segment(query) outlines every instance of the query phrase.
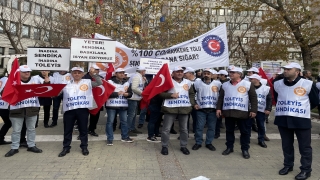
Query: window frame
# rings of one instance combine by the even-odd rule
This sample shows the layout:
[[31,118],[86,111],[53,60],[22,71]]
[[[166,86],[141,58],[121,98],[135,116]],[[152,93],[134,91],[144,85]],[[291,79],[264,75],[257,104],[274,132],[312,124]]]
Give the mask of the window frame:
[[[41,4],[35,3],[34,12],[35,15],[42,16],[42,5]],[[39,9],[39,13],[38,15],[36,9],[37,11],[37,7],[41,8]]]
[[[20,9],[20,5],[19,0],[11,0],[11,8],[14,9],[19,10]],[[17,7],[14,7],[13,4],[15,1],[17,5]]]
[[[32,5],[32,3],[28,0],[24,0],[23,2],[23,6],[22,11],[25,12],[31,13]],[[27,12],[25,9],[26,6],[25,5],[26,2],[30,4],[29,5]]]
[[[33,27],[33,39],[36,40],[40,40],[41,38],[41,29],[39,28]],[[37,39],[35,33],[38,33],[38,37]],[[36,32],[34,31],[39,30]]]
[[[30,26],[28,25],[23,24],[21,30],[21,36],[24,38],[30,38]],[[24,35],[24,29],[25,27],[29,29],[27,29],[28,31],[27,35]]]

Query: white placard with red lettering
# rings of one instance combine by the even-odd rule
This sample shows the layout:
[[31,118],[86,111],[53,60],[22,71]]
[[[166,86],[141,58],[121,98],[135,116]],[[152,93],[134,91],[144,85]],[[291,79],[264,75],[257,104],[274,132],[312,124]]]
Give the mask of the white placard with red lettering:
[[97,62],[105,62],[109,63],[111,62],[115,62],[115,57],[116,41],[107,40],[99,39],[87,39],[75,38],[71,38],[71,50],[70,61],[76,61]]
[[68,48],[61,48],[53,47],[55,48],[45,47],[31,47],[27,49],[27,64],[31,69],[32,70],[42,70],[63,71],[69,71],[70,57],[70,49]]

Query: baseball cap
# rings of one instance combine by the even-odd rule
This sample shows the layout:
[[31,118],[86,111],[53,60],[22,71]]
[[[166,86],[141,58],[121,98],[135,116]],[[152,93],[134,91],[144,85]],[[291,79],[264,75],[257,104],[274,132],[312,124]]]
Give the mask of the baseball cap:
[[83,68],[79,67],[74,67],[70,70],[73,71],[79,71],[84,72]]
[[195,70],[194,69],[190,67],[186,67],[186,70],[185,68],[184,73],[191,72],[193,72],[194,74]]
[[228,72],[225,70],[221,70],[217,73],[223,75],[228,75]]
[[95,64],[93,64],[92,67],[97,70],[99,69],[100,71],[100,68]]
[[292,62],[282,67],[283,68],[289,69],[294,68],[300,69],[301,71],[301,67],[298,63]]
[[31,72],[32,70],[26,65],[22,65],[19,67],[19,71],[22,72]]
[[173,68],[173,71],[183,71],[182,67],[178,66],[177,66]]
[[114,71],[117,72],[124,72],[126,71],[122,68],[118,68]]
[[247,77],[250,79],[254,79],[252,78],[259,80],[260,82],[261,78],[258,74],[254,74],[250,76]]
[[142,66],[138,66],[136,70],[142,71],[146,70],[146,68]]
[[228,65],[228,70],[230,70],[235,67],[234,65],[230,65],[229,67]]
[[204,71],[203,72],[207,71],[208,72],[212,73],[210,68],[206,68],[202,70]]
[[251,68],[246,71],[249,71],[259,73],[259,72],[258,68],[254,67],[251,67]]
[[211,73],[214,74],[218,74],[218,72],[216,70],[212,69],[211,68]]
[[243,69],[242,68],[233,66],[230,70],[229,68],[229,71],[234,72],[238,72],[243,73]]

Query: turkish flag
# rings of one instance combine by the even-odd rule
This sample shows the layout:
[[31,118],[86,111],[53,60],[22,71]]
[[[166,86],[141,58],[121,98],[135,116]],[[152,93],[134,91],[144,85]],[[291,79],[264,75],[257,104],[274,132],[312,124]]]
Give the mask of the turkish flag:
[[10,104],[13,105],[17,103],[18,102],[31,97],[51,97],[58,96],[59,94],[66,85],[67,84],[23,84],[21,85],[16,85],[15,87],[18,92],[18,98]]
[[269,85],[272,96],[272,100],[273,100],[272,104],[275,105],[275,103],[273,95],[273,85],[271,80],[269,79],[268,78],[265,73],[263,69],[260,67],[259,70],[259,74],[263,79],[267,79],[268,85]]
[[102,80],[103,84],[99,86],[93,88],[92,90],[94,99],[97,105],[97,108],[90,110],[89,112],[94,115],[98,113],[103,105],[108,99],[109,97],[115,89],[115,86],[111,85],[111,84],[104,80]]
[[16,104],[11,102],[17,102],[19,92],[15,87],[16,85],[20,85],[21,83],[20,78],[19,65],[18,58],[15,58],[14,62],[13,60],[12,68],[2,94],[2,99],[10,104]]
[[113,64],[112,63],[108,63],[108,67],[106,77],[105,78],[106,80],[110,80],[110,79],[112,76],[112,74],[114,71],[115,70]]
[[149,103],[151,98],[174,87],[172,80],[172,78],[169,71],[168,64],[164,64],[157,74],[156,75],[151,81],[147,87],[143,90],[142,94],[141,94],[143,98],[140,103],[140,108],[142,109],[146,107]]

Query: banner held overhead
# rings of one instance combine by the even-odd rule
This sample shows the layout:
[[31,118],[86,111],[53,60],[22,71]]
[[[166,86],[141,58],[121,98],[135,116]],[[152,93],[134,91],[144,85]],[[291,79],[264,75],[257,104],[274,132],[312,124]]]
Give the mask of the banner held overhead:
[[[129,73],[133,73],[140,64],[140,58],[166,59],[170,61],[170,67],[180,66],[191,67],[195,69],[199,69],[217,67],[225,67],[229,65],[229,54],[227,36],[226,24],[222,24],[217,27],[204,34],[189,40],[173,46],[168,48],[155,50],[145,49],[137,49],[128,47],[123,44],[119,42],[116,42],[116,48],[115,52],[116,60],[113,64],[115,68],[123,68]],[[94,38],[101,39],[111,39],[107,37],[96,33]],[[96,64],[98,65],[106,67],[108,66],[101,62]]]
[[114,41],[103,39],[87,39],[75,38],[71,38],[71,50],[70,61],[76,61],[97,62],[101,62],[108,63],[115,62],[115,56],[116,42]]

